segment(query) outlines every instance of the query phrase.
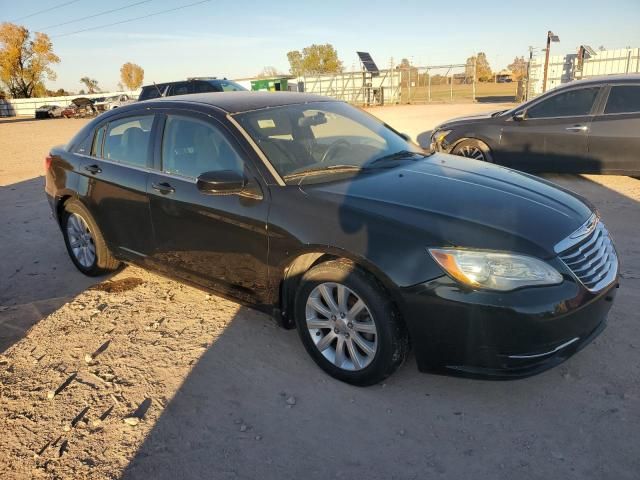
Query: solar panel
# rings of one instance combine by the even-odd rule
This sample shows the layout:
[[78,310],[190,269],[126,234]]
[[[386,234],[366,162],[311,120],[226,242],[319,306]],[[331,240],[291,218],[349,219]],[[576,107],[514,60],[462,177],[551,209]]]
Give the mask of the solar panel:
[[371,56],[368,52],[356,52],[365,70],[370,73],[374,75],[379,75],[379,70],[377,66]]

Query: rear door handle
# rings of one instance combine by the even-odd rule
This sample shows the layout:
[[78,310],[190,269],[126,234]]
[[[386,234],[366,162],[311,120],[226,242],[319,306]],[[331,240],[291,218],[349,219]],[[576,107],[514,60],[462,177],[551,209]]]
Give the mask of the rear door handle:
[[92,174],[97,174],[102,172],[101,168],[97,165],[93,164],[94,165],[89,165],[84,167],[84,169]]
[[580,132],[580,131],[585,132],[589,130],[588,126],[584,125],[574,125],[576,126],[568,127],[566,129],[567,131],[571,131]]
[[153,189],[163,194],[175,193],[175,188],[170,185],[170,184],[166,182],[161,182],[163,183],[153,183],[152,186]]

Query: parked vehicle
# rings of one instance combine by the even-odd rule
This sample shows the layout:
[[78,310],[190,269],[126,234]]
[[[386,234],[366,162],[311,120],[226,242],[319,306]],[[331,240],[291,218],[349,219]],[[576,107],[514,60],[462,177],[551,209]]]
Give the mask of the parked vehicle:
[[60,118],[64,109],[62,107],[55,105],[43,105],[35,109],[35,119],[52,118]]
[[92,99],[92,102],[95,109],[100,112],[105,110],[108,97],[98,97]]
[[116,270],[122,262],[134,263],[227,295],[275,315],[283,326],[296,328],[311,358],[330,375],[351,384],[366,385],[381,381],[403,362],[411,343],[420,370],[442,369],[476,375],[523,376],[553,366],[583,347],[602,331],[618,285],[618,258],[604,223],[586,201],[573,193],[523,173],[444,154],[429,155],[378,119],[348,104],[315,95],[279,92],[236,92],[223,95],[202,94],[137,103],[108,112],[87,124],[67,145],[53,148],[46,160],[46,193],[73,264],[88,276]]
[[640,175],[640,157],[637,153],[640,149],[640,75],[622,75],[575,81],[554,89],[543,95],[512,109],[489,114],[450,120],[435,128],[431,138],[431,149],[438,151],[447,152],[531,172],[603,173],[629,175]]
[[70,104],[62,111],[62,115],[66,118],[83,118],[93,116],[98,112],[89,98],[83,97],[79,97],[72,100]]
[[110,110],[126,105],[130,104],[135,102],[136,100],[131,98],[128,94],[121,94],[108,98],[105,102],[105,110]]
[[184,81],[180,81],[143,86],[138,99],[140,101],[163,97],[198,93],[217,92],[242,91],[247,91],[247,89],[237,83],[225,78],[221,79],[213,77],[198,77],[196,78],[190,78]]

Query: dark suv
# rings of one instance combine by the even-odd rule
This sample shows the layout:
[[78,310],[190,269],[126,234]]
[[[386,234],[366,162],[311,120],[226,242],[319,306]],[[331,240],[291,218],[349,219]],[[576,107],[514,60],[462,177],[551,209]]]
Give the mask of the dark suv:
[[148,85],[143,87],[138,99],[139,101],[148,100],[161,97],[175,96],[196,93],[218,92],[239,91],[247,91],[247,89],[237,83],[226,79],[210,78],[190,78],[184,81],[171,82],[165,83]]

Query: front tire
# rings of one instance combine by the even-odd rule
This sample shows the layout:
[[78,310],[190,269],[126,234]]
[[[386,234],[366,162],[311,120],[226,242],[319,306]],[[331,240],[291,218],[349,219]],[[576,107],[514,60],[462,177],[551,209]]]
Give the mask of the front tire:
[[490,148],[484,142],[474,139],[470,139],[468,140],[464,140],[456,145],[451,152],[452,154],[486,162],[493,163],[493,157]]
[[299,335],[307,351],[317,365],[334,378],[354,385],[365,386],[379,383],[394,372],[405,360],[408,350],[408,335],[388,294],[372,275],[343,260],[336,260],[317,265],[303,275],[295,300],[295,320]]
[[84,205],[74,200],[70,200],[65,203],[61,221],[61,225],[66,247],[71,260],[79,271],[88,276],[99,276],[117,270],[122,263],[114,258],[106,245],[104,238],[94,219]]

